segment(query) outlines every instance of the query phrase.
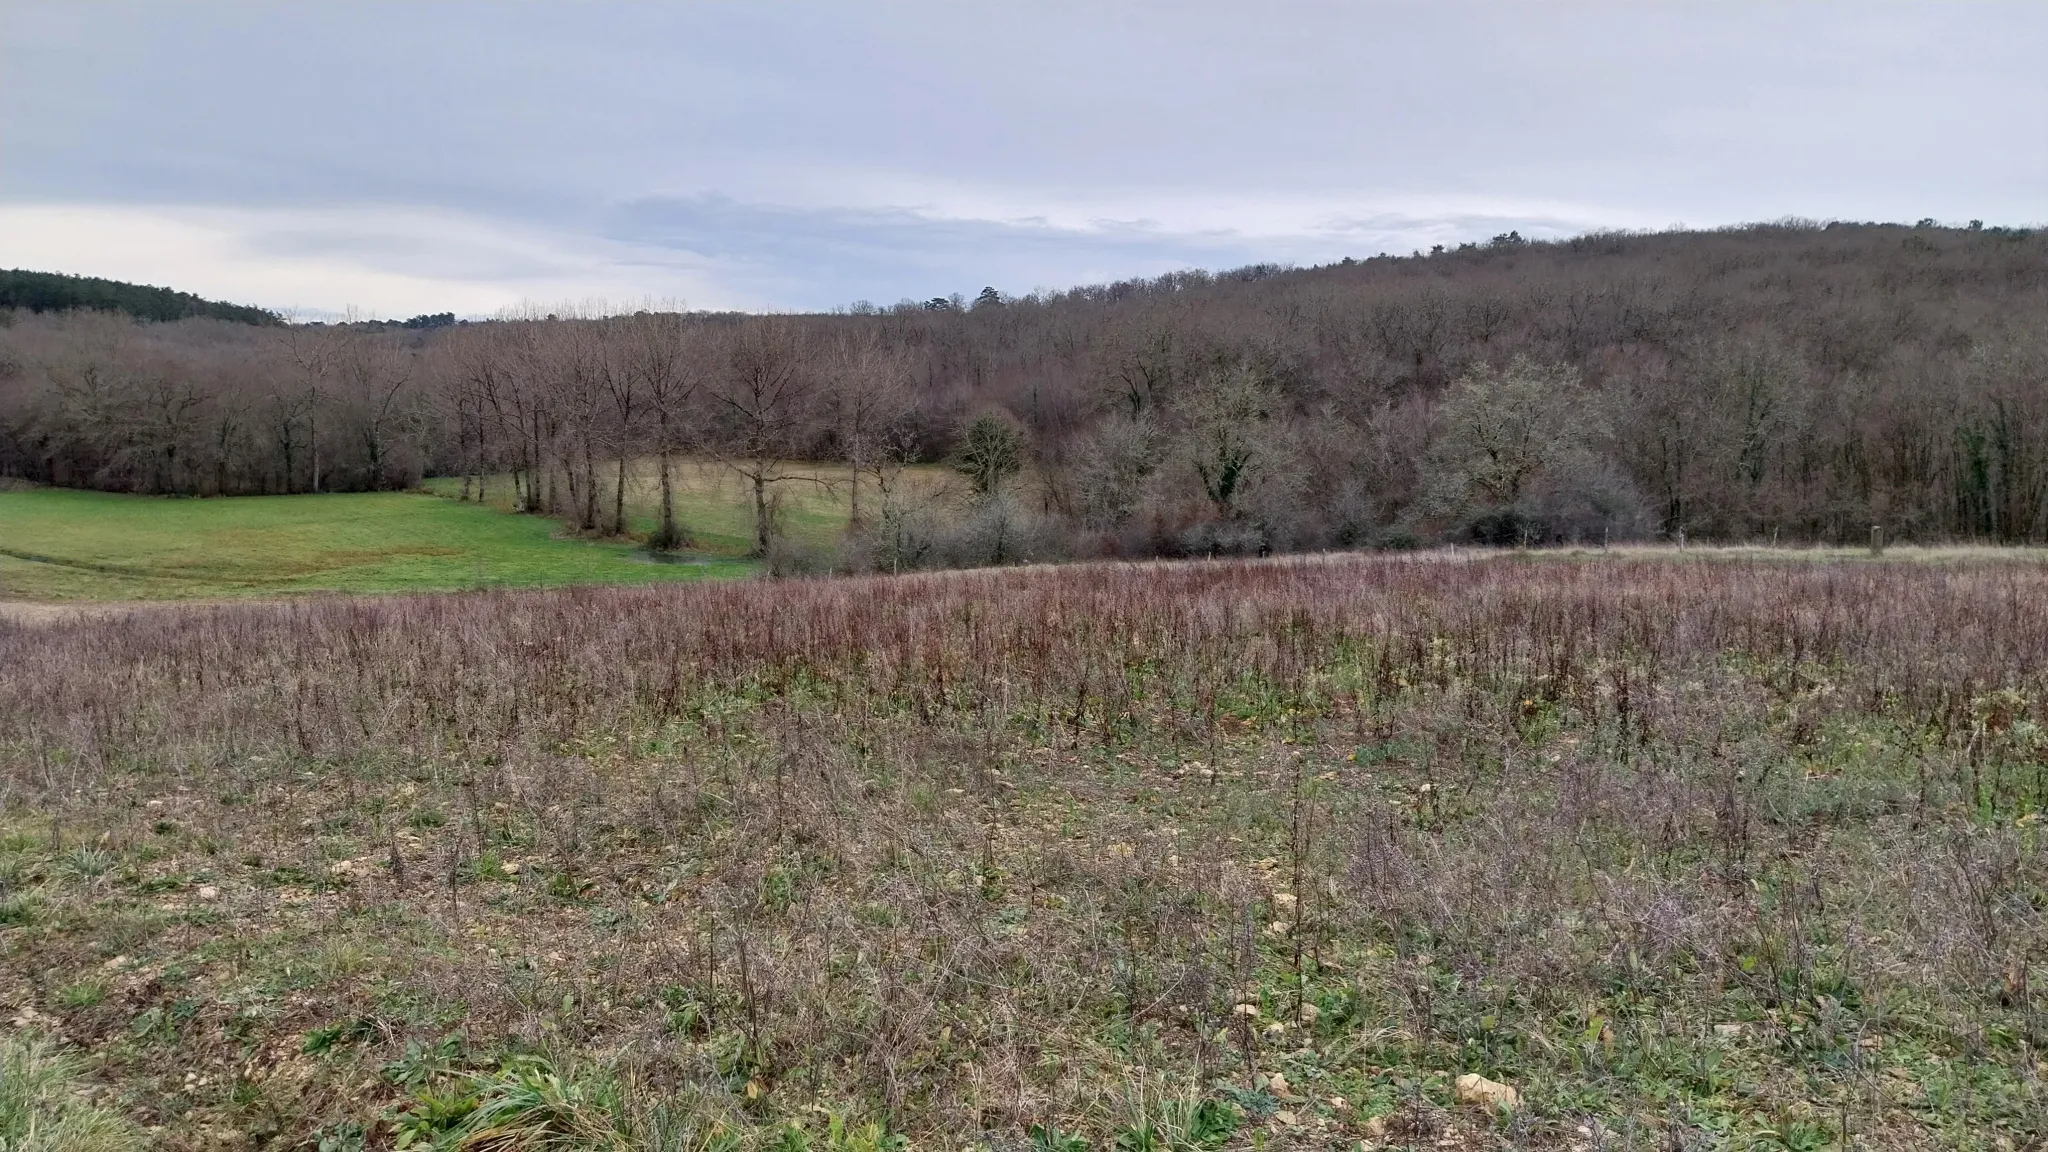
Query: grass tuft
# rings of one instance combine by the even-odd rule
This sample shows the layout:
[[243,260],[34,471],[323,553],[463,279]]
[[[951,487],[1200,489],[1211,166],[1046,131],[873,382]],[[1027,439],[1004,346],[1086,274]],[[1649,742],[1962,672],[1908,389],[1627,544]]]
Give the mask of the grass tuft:
[[128,1152],[146,1147],[139,1131],[115,1113],[93,1102],[86,1092],[82,1063],[47,1038],[30,1032],[0,1036],[0,1148],[8,1152]]

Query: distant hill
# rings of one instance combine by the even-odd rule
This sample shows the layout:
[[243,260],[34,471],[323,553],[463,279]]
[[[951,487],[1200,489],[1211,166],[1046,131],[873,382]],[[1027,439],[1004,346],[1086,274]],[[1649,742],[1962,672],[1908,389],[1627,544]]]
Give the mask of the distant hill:
[[283,324],[279,315],[261,308],[206,300],[190,293],[99,278],[23,270],[0,270],[0,309],[20,309],[38,313],[82,310],[123,312],[141,319],[159,321],[204,318],[267,326]]

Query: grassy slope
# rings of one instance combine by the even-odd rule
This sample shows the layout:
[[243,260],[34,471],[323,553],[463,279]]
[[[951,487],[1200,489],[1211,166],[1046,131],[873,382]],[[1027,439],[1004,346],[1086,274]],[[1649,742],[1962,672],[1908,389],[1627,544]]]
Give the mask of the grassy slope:
[[744,574],[753,566],[734,560],[660,566],[640,560],[631,545],[556,539],[557,524],[417,494],[390,493],[179,500],[63,490],[0,491],[0,598],[65,600],[214,598],[321,591],[372,592],[436,591],[489,586],[535,587],[587,583],[635,583]]

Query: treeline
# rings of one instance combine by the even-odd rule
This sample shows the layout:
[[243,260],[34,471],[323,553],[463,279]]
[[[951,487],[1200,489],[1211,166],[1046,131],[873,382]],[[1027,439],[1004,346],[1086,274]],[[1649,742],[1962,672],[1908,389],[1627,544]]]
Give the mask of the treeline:
[[[0,470],[37,481],[147,492],[248,493],[407,486],[432,473],[514,485],[520,505],[595,533],[623,530],[627,477],[618,460],[716,456],[746,478],[756,500],[762,550],[775,548],[774,506],[791,459],[838,463],[860,502],[854,562],[903,565],[1072,554],[1148,555],[1407,545],[1452,539],[1501,543],[1665,537],[1851,542],[1879,523],[1894,540],[2048,540],[2048,237],[2025,230],[1787,223],[1705,232],[1601,234],[1542,244],[1511,235],[1462,249],[1293,270],[1262,266],[1011,297],[995,292],[806,316],[644,314],[418,327],[251,328],[200,321],[143,326],[95,316],[19,317],[0,333]],[[899,482],[902,465],[942,460],[960,469],[959,495],[937,504]],[[654,543],[682,542],[689,528],[666,516]]]
[[99,278],[23,270],[0,270],[0,308],[33,312],[107,311],[157,323],[202,318],[249,324],[276,326],[284,322],[278,314],[260,308],[210,301],[190,293]]

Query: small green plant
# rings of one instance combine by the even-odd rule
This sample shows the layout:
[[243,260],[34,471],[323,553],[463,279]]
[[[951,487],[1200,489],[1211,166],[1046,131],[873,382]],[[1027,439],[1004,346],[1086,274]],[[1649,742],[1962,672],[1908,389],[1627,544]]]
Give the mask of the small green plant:
[[495,851],[485,851],[474,858],[463,863],[462,871],[469,880],[486,882],[505,881],[513,878],[514,874],[506,872],[502,856]]
[[365,1017],[360,1017],[336,1022],[309,1030],[303,1039],[301,1049],[305,1054],[322,1054],[342,1045],[367,1039],[375,1035],[377,1030],[375,1021]]
[[1078,1135],[1062,1132],[1055,1124],[1034,1124],[1028,1129],[1033,1152],[1088,1152],[1089,1145],[1086,1139]]
[[200,1000],[185,998],[173,1002],[167,1007],[159,1006],[150,1008],[136,1017],[130,1027],[131,1034],[140,1040],[169,1044],[177,1042],[184,1026],[197,1016],[202,1006]]
[[35,922],[38,910],[38,902],[32,894],[18,892],[0,898],[0,927],[15,926],[24,926]]
[[1245,1089],[1232,1086],[1226,1086],[1219,1089],[1234,1107],[1234,1111],[1238,1110],[1254,1119],[1263,1119],[1279,1109],[1279,1100],[1265,1089]]
[[703,1033],[708,1013],[705,1006],[692,990],[678,986],[670,986],[662,990],[660,998],[667,1011],[664,1026],[671,1034],[681,1036],[694,1036]]
[[316,1152],[364,1152],[367,1145],[367,1134],[363,1124],[351,1121],[344,1121],[333,1125],[325,1126],[315,1131],[312,1136]]
[[1148,1121],[1126,1128],[1118,1133],[1114,1141],[1115,1152],[1169,1152],[1169,1142],[1160,1128]]
[[463,1045],[460,1037],[451,1035],[431,1045],[416,1039],[408,1040],[403,1054],[382,1066],[379,1073],[389,1083],[409,1089],[421,1088],[435,1078],[453,1070],[463,1057]]
[[619,1087],[610,1077],[565,1078],[539,1057],[512,1059],[494,1073],[464,1076],[455,1087],[445,1090],[418,1090],[412,1106],[395,1118],[397,1149],[447,1146],[476,1149],[576,1149],[580,1152],[623,1152],[631,1146]]
[[479,1097],[466,1084],[440,1089],[422,1088],[415,1091],[411,1105],[393,1118],[394,1149],[403,1150],[416,1147],[430,1149],[451,1146],[461,1138],[463,1125],[480,1105]]
[[761,902],[763,907],[779,914],[786,914],[796,901],[796,879],[789,869],[781,867],[771,868],[764,876],[761,885]]
[[1195,1106],[1184,1127],[1186,1140],[1198,1148],[1209,1149],[1220,1148],[1237,1130],[1243,1118],[1234,1105],[1222,1100],[1206,1099]]
[[94,880],[104,876],[113,869],[117,862],[115,855],[105,850],[88,846],[81,846],[66,853],[62,859],[61,866],[66,873],[81,880]]
[[566,903],[580,902],[594,887],[594,882],[582,880],[565,871],[559,871],[550,875],[547,885],[547,892],[551,898]]
[[60,1006],[68,1010],[78,1010],[92,1007],[104,1001],[107,994],[107,986],[97,979],[89,979],[66,986],[58,992],[57,1001]]
[[908,1146],[907,1138],[899,1134],[890,1133],[884,1124],[874,1119],[855,1126],[841,1113],[829,1112],[827,1119],[827,1128],[824,1146],[827,1152],[898,1152]]

